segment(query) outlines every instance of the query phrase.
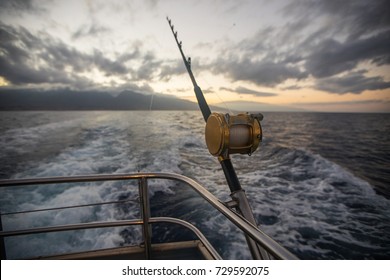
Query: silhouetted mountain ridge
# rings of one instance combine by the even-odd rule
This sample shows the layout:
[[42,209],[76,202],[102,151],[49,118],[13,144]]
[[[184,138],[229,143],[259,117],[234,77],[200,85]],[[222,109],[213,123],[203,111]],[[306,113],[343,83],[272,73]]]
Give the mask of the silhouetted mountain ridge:
[[122,91],[119,95],[115,96],[107,92],[97,91],[75,91],[67,89],[49,91],[31,90],[0,90],[0,110],[150,110],[198,110],[197,104],[189,101],[184,100],[171,96],[165,96],[161,94],[148,95],[130,91]]

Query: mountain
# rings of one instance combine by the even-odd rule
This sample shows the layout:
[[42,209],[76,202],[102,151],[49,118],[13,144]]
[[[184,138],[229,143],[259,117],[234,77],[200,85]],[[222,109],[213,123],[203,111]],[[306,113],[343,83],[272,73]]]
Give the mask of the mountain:
[[198,110],[198,105],[192,102],[183,100],[170,96],[166,96],[161,94],[147,95],[131,91],[122,91],[119,95],[114,96],[107,92],[91,91],[74,91],[67,89],[50,91],[30,90],[12,90],[0,90],[0,110],[150,110]]
[[[16,89],[8,90],[4,89],[0,91],[0,110],[150,110],[200,110],[196,103],[184,100],[168,95],[159,94],[149,95],[139,93],[131,91],[122,91],[119,95],[115,96],[107,92],[97,91],[75,91],[67,89],[48,91],[25,89]],[[247,101],[231,101],[215,104],[209,107],[214,111],[224,112],[228,110],[242,112],[291,111],[304,111],[297,108]]]
[[295,112],[304,111],[303,109],[285,106],[282,106],[264,103],[248,101],[230,101],[226,102],[220,103],[214,105],[223,108],[227,108],[230,110],[242,112],[280,112],[278,111]]

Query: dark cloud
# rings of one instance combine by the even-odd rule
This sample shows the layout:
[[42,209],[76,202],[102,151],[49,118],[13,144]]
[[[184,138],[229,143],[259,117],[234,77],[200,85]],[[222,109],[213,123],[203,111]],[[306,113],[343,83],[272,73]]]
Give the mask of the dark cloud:
[[312,53],[307,57],[305,66],[309,73],[310,73],[315,77],[319,77],[319,78],[332,76],[355,68],[359,62],[368,61],[379,66],[390,63],[390,30],[388,30],[364,39],[351,40],[341,43],[333,39],[324,40],[314,47]]
[[[360,93],[366,90],[385,89],[389,87],[388,83],[384,81],[384,77],[366,77],[357,69],[369,70],[376,66],[390,65],[390,11],[388,1],[380,0],[376,1],[354,0],[339,1],[331,0],[300,0],[292,2],[281,11],[287,23],[279,27],[275,26],[261,27],[253,37],[244,39],[233,46],[221,49],[221,56],[207,66],[215,73],[223,74],[234,81],[247,81],[257,85],[273,87],[279,86],[289,79],[298,81],[309,77],[314,78],[315,88],[341,94],[349,92]],[[354,82],[348,86],[348,82]]]
[[[171,76],[180,75],[184,75],[188,76],[187,71],[182,59],[178,58],[178,59],[172,60],[164,60],[164,62],[159,65],[159,77],[161,80],[168,81],[173,77]],[[192,68],[196,77],[196,71],[209,70],[209,65],[207,64],[201,64],[198,59],[193,59],[191,63]],[[178,51],[178,57],[179,57],[180,53]]]
[[341,77],[329,77],[321,79],[316,79],[316,88],[320,90],[326,91],[330,93],[342,94],[351,93],[358,94],[366,90],[375,90],[386,89],[390,87],[390,82],[386,82],[382,77],[368,77],[364,76],[365,71],[359,71],[357,72],[353,72]]
[[160,73],[160,68],[162,64],[162,62],[156,58],[156,57],[153,52],[148,52],[142,57],[141,61],[141,65],[137,70],[135,73],[135,79],[143,80],[147,80],[150,79],[156,75],[160,75],[156,73]]
[[275,96],[279,95],[275,93],[263,92],[257,91],[240,86],[234,89],[223,87],[220,88],[220,90],[223,90],[237,93],[242,94],[247,94],[259,97],[268,97]]
[[212,67],[214,73],[223,73],[235,81],[248,81],[258,85],[267,86],[275,86],[289,79],[294,79],[299,80],[307,77],[307,74],[296,66],[291,66],[283,62],[279,62],[264,60],[252,60],[245,58],[241,60],[230,59],[228,60],[219,60]]
[[181,75],[187,73],[187,71],[182,60],[180,59],[181,60],[176,60],[173,62],[168,62],[161,66],[160,71],[160,75],[159,75],[162,80],[168,81],[175,75]]
[[0,0],[0,13],[20,12],[23,11],[31,11],[36,9],[35,5],[33,5],[33,1],[31,0]]
[[88,62],[92,65],[96,66],[106,74],[106,76],[109,76],[117,74],[121,75],[125,75],[128,71],[128,70],[124,63],[126,61],[122,60],[123,61],[115,60],[111,60],[104,56],[104,54],[100,51],[96,49],[95,49],[92,56],[88,55],[87,54],[86,60],[88,64]]
[[[226,42],[218,42],[222,45],[219,50],[220,56],[209,64],[204,67],[204,69],[210,70],[215,74],[223,74],[234,81],[246,81],[257,85],[273,87],[278,85],[289,79],[298,80],[305,79],[308,75],[301,65],[302,55],[296,45],[293,31],[286,32],[285,28],[278,28],[274,26],[267,26],[258,30],[252,37],[246,38],[235,44],[227,45]],[[300,23],[294,24],[290,22],[286,27],[293,24],[296,29],[302,24]]]
[[315,106],[325,106],[344,105],[360,105],[379,104],[390,104],[390,101],[386,100],[378,99],[370,99],[366,100],[357,100],[345,101],[325,102],[305,102],[291,103],[291,105],[302,106],[302,105]]
[[327,28],[338,33],[343,32],[341,33],[347,34],[350,39],[355,39],[366,35],[367,34],[388,29],[390,25],[390,13],[388,0],[377,0],[373,1],[361,0],[347,0],[343,1],[333,0],[295,0],[284,8],[284,14],[287,16],[298,16],[306,19],[308,24],[318,18],[325,17],[327,18],[329,23]]
[[299,90],[303,88],[303,87],[295,85],[290,86],[284,87],[281,89],[286,90]]
[[[25,29],[21,28],[18,30],[8,26],[0,25],[0,75],[10,82],[15,85],[28,84],[37,84],[53,82],[67,83],[71,81],[70,74],[60,73],[58,70],[60,62],[56,53],[44,51],[49,49],[43,45],[48,42],[39,40]],[[48,67],[49,61],[45,57],[55,62],[54,67],[58,68],[54,70],[51,62]],[[61,54],[63,46],[58,46],[57,51]],[[67,49],[68,55],[66,56],[71,56],[69,53],[70,49]],[[44,61],[39,61],[41,56]]]
[[[106,76],[116,76],[127,82],[135,81],[140,82],[139,79],[150,80],[158,75],[160,62],[154,57],[153,53],[141,54],[139,44],[134,44],[130,51],[124,54],[118,55],[116,59],[109,59],[100,50],[95,49],[90,53],[82,52],[43,32],[34,34],[23,28],[16,28],[0,23],[0,75],[13,85],[27,85],[46,86],[49,84],[56,86],[68,86],[79,89],[88,87],[99,86],[96,81],[90,80],[83,75],[90,72],[94,69],[98,70]],[[127,64],[131,64],[133,60],[142,61],[141,66],[136,68],[129,67]]]
[[[390,64],[390,15],[388,0],[347,0],[343,1],[329,0],[294,0],[282,9],[283,20],[276,26],[261,26],[253,36],[234,43],[219,39],[214,42],[199,43],[198,47],[218,50],[219,56],[215,59],[200,63],[194,58],[192,63],[194,71],[210,71],[215,74],[220,74],[234,81],[244,81],[260,86],[277,87],[281,89],[292,89],[285,86],[286,81],[301,81],[309,78],[314,83],[314,88],[332,93],[342,94],[350,92],[358,94],[366,90],[385,89],[389,88],[388,77],[372,76],[368,71],[376,67]],[[148,82],[158,80],[169,81],[172,76],[187,74],[182,60],[162,61],[140,43],[131,45],[126,53],[108,55],[96,49],[88,52],[83,52],[44,32],[32,33],[26,29],[8,26],[0,23],[0,75],[13,85],[42,84],[65,85],[73,87],[92,87],[98,82],[87,79],[84,74],[96,69],[107,77],[118,77],[122,83],[112,83],[116,85]],[[101,5],[88,0],[89,17],[85,24],[73,32],[72,37],[75,41],[98,36],[111,31],[97,20]],[[0,0],[0,15],[9,13],[9,17],[20,12],[30,12],[40,6],[31,0],[8,1]],[[236,88],[235,92],[260,96],[267,96],[268,92],[252,92],[248,89]],[[136,5],[126,2],[108,7],[124,10],[124,6],[131,6],[135,15],[137,14]],[[149,10],[156,10],[159,2],[151,0],[146,4]],[[295,90],[303,84],[296,83]],[[241,5],[233,2],[228,5]]]
[[85,37],[93,37],[98,36],[103,34],[101,33],[105,33],[109,31],[110,31],[110,29],[106,27],[102,26],[99,25],[95,23],[95,24],[81,26],[78,30],[73,33],[72,37],[73,39],[77,39]]
[[[349,93],[359,94],[366,90],[377,90],[390,88],[390,84],[382,76],[370,77],[364,75],[374,66],[381,66],[390,64],[390,11],[388,1],[379,0],[375,1],[354,0],[340,1],[323,1],[301,0],[287,7],[289,16],[296,14],[306,15],[307,24],[324,17],[327,19],[328,24],[314,32],[303,41],[300,47],[303,51],[302,53],[305,70],[315,78],[315,88],[332,93],[342,94]],[[364,69],[361,63],[365,63],[369,68]]]

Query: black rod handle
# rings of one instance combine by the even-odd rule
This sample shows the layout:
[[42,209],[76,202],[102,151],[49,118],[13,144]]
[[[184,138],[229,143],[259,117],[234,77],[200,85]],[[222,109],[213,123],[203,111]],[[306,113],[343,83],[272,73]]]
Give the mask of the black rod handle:
[[199,86],[195,86],[194,89],[195,94],[198,102],[198,104],[202,113],[203,117],[205,121],[206,122],[211,113],[211,111],[205,99],[202,91],[200,87]]
[[233,193],[237,191],[242,190],[242,188],[234,168],[233,166],[230,158],[222,158],[224,159],[220,159],[220,163],[227,181],[231,193]]

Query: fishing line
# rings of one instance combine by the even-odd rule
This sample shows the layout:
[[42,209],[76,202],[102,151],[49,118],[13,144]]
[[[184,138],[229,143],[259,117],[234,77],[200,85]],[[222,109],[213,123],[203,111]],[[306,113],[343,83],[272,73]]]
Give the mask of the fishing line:
[[233,115],[232,111],[231,110],[227,104],[216,91],[215,93],[217,96],[221,101],[226,110],[230,113],[229,114]]
[[[212,93],[213,94],[215,94],[219,100],[220,100],[224,107],[224,109],[225,109],[230,113],[228,114],[233,114],[231,110],[227,104],[218,93],[218,92],[213,90]],[[208,88],[212,88],[212,85],[208,82],[206,78],[200,77],[201,82],[207,84]]]

